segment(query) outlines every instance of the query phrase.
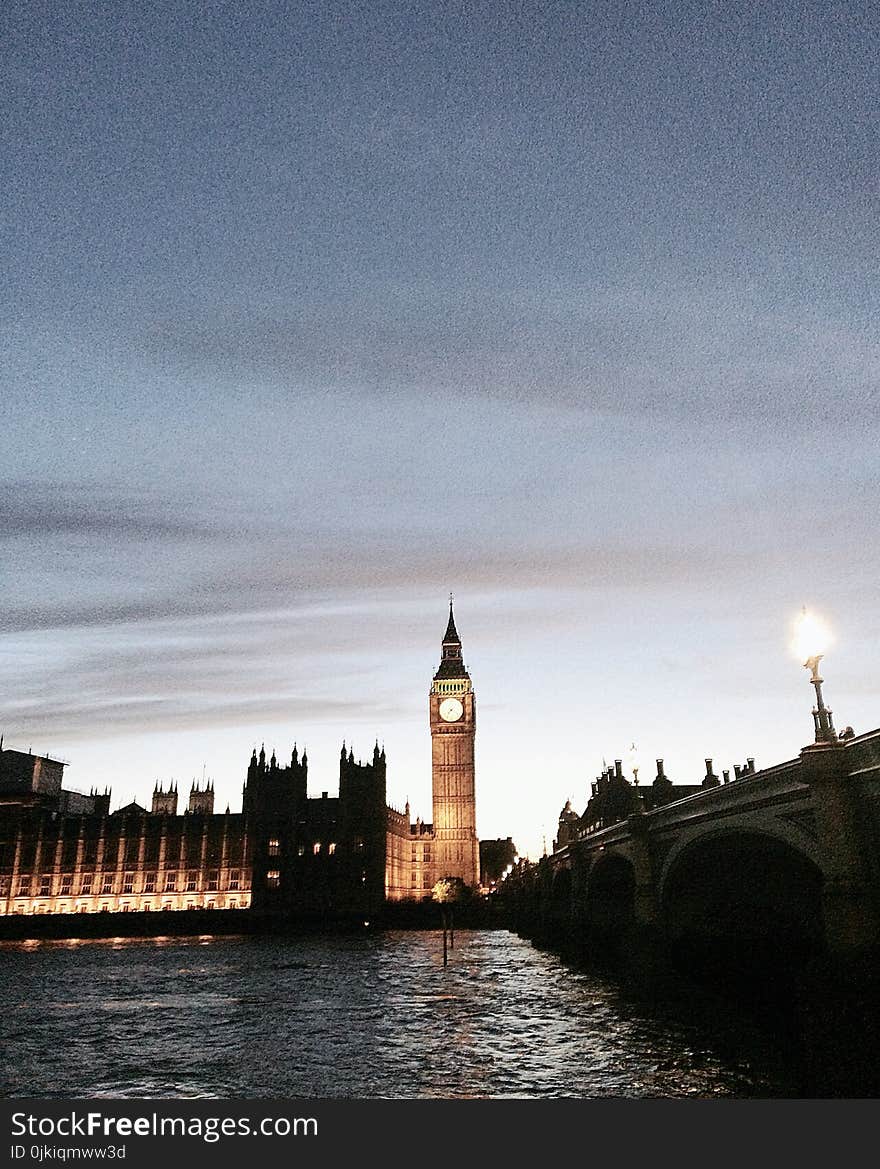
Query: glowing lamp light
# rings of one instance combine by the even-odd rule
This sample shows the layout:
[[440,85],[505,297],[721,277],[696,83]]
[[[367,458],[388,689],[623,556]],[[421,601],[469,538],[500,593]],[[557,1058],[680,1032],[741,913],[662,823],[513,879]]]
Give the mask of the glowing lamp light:
[[806,663],[821,657],[832,642],[831,632],[827,624],[817,615],[809,612],[804,608],[796,623],[793,644],[794,651],[801,662]]
[[826,707],[823,699],[822,688],[823,679],[819,676],[819,663],[826,649],[832,640],[830,630],[823,620],[816,615],[810,613],[804,608],[796,624],[793,648],[806,669],[810,671],[810,681],[815,690],[816,704],[813,711],[816,744],[836,743],[838,737],[834,728],[831,710]]

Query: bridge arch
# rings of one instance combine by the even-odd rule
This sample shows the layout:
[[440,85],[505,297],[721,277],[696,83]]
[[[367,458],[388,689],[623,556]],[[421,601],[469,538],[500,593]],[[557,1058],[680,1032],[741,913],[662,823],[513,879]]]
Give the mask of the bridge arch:
[[570,868],[566,865],[554,870],[545,888],[542,910],[542,928],[546,933],[560,941],[564,940],[570,927],[572,908],[572,876]]
[[591,866],[587,876],[584,905],[582,910],[585,924],[590,932],[609,938],[623,938],[635,923],[635,903],[636,881],[634,864],[619,851],[602,852]]
[[568,915],[571,909],[572,887],[572,875],[570,867],[565,866],[556,869],[553,875],[550,891],[550,898],[551,904],[556,912],[563,912]]
[[662,897],[670,873],[678,864],[683,853],[702,843],[720,836],[758,836],[767,837],[789,847],[793,852],[801,855],[817,869],[821,869],[821,859],[817,840],[811,833],[802,828],[778,818],[769,822],[764,818],[755,815],[746,817],[739,817],[736,822],[728,826],[697,826],[679,833],[672,847],[664,858],[658,877],[658,891]]
[[660,884],[660,907],[664,930],[677,966],[741,985],[748,994],[760,986],[763,997],[789,994],[805,964],[825,948],[822,906],[823,873],[813,858],[777,833],[742,826],[702,833],[685,842],[668,858]]

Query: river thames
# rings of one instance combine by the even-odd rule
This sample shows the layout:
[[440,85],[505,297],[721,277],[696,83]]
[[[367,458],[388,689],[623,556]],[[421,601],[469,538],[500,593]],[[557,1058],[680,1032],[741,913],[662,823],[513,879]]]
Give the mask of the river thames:
[[503,930],[458,932],[446,969],[438,933],[410,931],[315,937],[219,937],[3,943],[1,947],[3,1095],[64,1098],[106,1096],[137,1098],[297,1098],[788,1097],[798,1092],[779,1050],[745,1022],[704,1006],[675,1014],[626,999],[610,980],[572,969],[556,957]]

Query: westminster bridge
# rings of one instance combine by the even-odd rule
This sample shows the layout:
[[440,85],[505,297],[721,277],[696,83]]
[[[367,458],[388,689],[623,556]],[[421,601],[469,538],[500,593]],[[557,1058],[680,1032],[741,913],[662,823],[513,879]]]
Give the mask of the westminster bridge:
[[880,978],[880,729],[856,737],[848,729],[846,738],[829,736],[803,749],[797,758],[762,770],[743,768],[737,778],[595,828],[571,815],[560,820],[560,838],[551,854],[535,864],[520,862],[504,883],[502,894],[513,929],[537,942],[601,961],[610,960],[633,976],[655,985],[665,972],[778,998],[801,998],[808,1003],[812,1027],[833,1031],[841,1041],[872,1044],[879,1052]]

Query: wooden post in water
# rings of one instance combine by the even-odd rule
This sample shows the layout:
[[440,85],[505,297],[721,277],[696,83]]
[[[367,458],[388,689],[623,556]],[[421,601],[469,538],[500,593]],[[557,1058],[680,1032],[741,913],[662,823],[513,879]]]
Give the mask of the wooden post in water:
[[443,935],[443,962],[445,967],[448,962],[448,948],[454,949],[454,939],[453,902],[460,898],[463,884],[460,878],[452,878],[446,877],[439,880],[435,885],[432,891],[433,898],[440,904]]

